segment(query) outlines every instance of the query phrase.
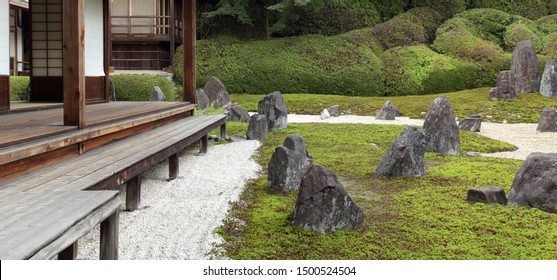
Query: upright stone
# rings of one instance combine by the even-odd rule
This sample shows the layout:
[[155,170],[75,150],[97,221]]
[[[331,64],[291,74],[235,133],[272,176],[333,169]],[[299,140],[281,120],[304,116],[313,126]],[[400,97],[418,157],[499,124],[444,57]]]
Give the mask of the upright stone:
[[320,114],[321,120],[324,120],[330,118],[331,116],[328,110],[329,109],[324,109]]
[[255,114],[251,116],[250,121],[248,126],[248,130],[246,135],[248,140],[267,140],[268,138],[268,134],[267,119],[265,115],[257,114]]
[[328,110],[331,117],[338,117],[339,115],[339,105],[334,105],[330,107],[329,106]]
[[431,104],[423,126],[426,142],[426,151],[450,155],[458,155],[461,153],[460,132],[451,108],[450,102],[447,97],[442,96],[435,99]]
[[211,77],[205,86],[204,90],[207,95],[209,99],[211,104],[216,108],[220,108],[229,103],[230,102],[229,95],[224,86],[222,82],[216,77]]
[[425,175],[428,171],[424,160],[425,150],[425,136],[422,130],[415,127],[409,126],[406,130],[399,135],[389,149],[376,170],[376,175],[391,177],[414,176],[420,176]]
[[322,166],[316,165],[312,165],[311,167],[303,177],[295,208],[292,222],[293,226],[305,228],[321,234],[332,232],[339,230],[347,230],[356,229],[362,225],[364,218],[364,214],[362,210],[350,197],[334,172]]
[[261,114],[266,115],[268,120],[268,127],[269,131],[287,128],[287,108],[282,95],[279,91],[277,91],[267,95],[258,102],[258,113]]
[[557,154],[533,153],[529,155],[516,175],[507,197],[509,205],[518,206],[530,206],[546,212],[557,213]]
[[515,76],[516,80],[515,87],[516,93],[528,93],[537,92],[540,88],[540,63],[535,51],[534,47],[531,41],[522,41],[517,44],[512,56],[511,71]]
[[162,91],[159,86],[154,86],[152,90],[151,97],[150,96],[150,101],[154,101],[157,102],[162,101],[166,101],[166,97],[164,95]]
[[537,127],[537,131],[542,132],[557,132],[557,107],[547,107],[543,109],[541,117]]
[[492,204],[499,203],[497,204],[507,205],[507,200],[505,192],[502,188],[491,186],[484,188],[473,188],[468,190],[467,194],[467,198],[466,200],[470,203],[479,203]]
[[248,112],[246,110],[241,107],[237,105],[232,105],[228,110],[227,114],[227,118],[229,121],[238,122],[244,122],[248,123],[250,120],[250,116]]
[[109,101],[117,101],[116,96],[115,90],[115,86],[113,81],[109,76]]
[[209,106],[210,105],[210,101],[208,97],[203,89],[197,89],[196,92],[196,103],[198,107],[201,112],[205,112]]
[[550,97],[557,97],[557,59],[552,59],[546,63],[545,69],[541,79],[540,92],[543,96]]
[[516,80],[515,75],[510,71],[506,70],[500,72],[497,78],[497,83],[496,88],[490,91],[490,100],[514,99],[516,98],[516,89],[515,91]]
[[376,119],[381,120],[395,120],[396,117],[401,115],[398,109],[394,105],[391,101],[387,101],[382,107],[380,111],[378,113],[376,117]]
[[295,134],[286,138],[283,147],[277,147],[268,165],[268,179],[267,186],[271,189],[281,192],[286,192],[299,189],[303,176],[311,166],[312,161],[307,152],[304,142],[304,139],[301,135]]

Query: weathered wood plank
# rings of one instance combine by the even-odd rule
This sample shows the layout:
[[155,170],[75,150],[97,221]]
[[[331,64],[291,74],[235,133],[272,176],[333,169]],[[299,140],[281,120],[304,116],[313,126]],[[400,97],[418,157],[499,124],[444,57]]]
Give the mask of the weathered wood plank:
[[168,160],[169,160],[169,177],[168,181],[176,180],[179,175],[179,158],[178,153],[175,154],[171,155]]
[[126,210],[128,211],[132,211],[132,212],[138,209],[140,204],[141,192],[141,175],[138,175],[127,182],[126,189]]
[[117,210],[101,223],[100,236],[100,260],[118,260],[119,232],[119,211]]
[[226,139],[227,137],[227,127],[226,123],[225,123],[220,126],[220,134],[222,139]]
[[78,250],[78,244],[79,243],[75,242],[58,254],[58,260],[74,260],[77,258]]
[[200,154],[205,154],[207,153],[208,143],[208,135],[206,134],[202,136],[200,140]]

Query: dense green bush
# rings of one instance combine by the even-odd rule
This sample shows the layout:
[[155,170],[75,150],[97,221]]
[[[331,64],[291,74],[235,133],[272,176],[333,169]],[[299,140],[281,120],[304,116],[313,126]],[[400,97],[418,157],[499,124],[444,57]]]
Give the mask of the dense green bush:
[[540,17],[545,15],[557,13],[557,1],[553,0],[481,0],[468,0],[468,8],[490,8],[500,10],[512,14],[516,14],[532,19],[536,19]]
[[512,52],[517,44],[522,41],[531,41],[533,44],[537,53],[543,49],[542,44],[540,39],[533,31],[529,29],[523,24],[515,23],[507,28],[504,38],[505,50]]
[[550,57],[557,58],[557,33],[553,33],[553,34],[546,36],[544,40],[544,46],[542,51],[541,52],[542,55],[545,55]]
[[429,7],[435,10],[445,19],[451,18],[454,15],[465,10],[467,6],[466,0],[412,0],[413,7]]
[[27,95],[27,90],[29,85],[30,79],[28,76],[11,76],[10,79],[10,100],[14,101],[25,100],[29,97]]
[[116,93],[116,99],[119,101],[149,101],[150,99],[152,88],[155,86],[159,86],[166,97],[167,101],[174,101],[175,92],[172,83],[167,78],[159,76],[141,75],[113,75],[111,78],[114,84]]
[[442,19],[440,14],[436,11],[428,7],[420,7],[416,8],[412,8],[406,12],[414,16],[419,20],[422,26],[426,30],[428,42],[432,42],[435,38],[436,31],[442,23]]
[[372,28],[372,33],[379,41],[384,49],[389,49],[394,47],[415,45],[427,43],[428,38],[426,29],[421,25],[421,21],[416,17],[406,13],[395,17],[386,22],[377,25]]

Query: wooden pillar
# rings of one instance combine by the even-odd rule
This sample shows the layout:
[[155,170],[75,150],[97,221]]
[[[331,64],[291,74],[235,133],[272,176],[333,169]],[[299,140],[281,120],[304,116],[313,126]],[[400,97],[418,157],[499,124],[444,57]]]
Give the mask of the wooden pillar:
[[77,258],[78,244],[79,243],[75,242],[67,248],[58,254],[58,260],[74,260]]
[[119,210],[117,209],[114,213],[101,223],[100,234],[100,260],[118,260],[119,232]]
[[220,126],[220,130],[221,138],[225,140],[226,140],[227,136],[227,128],[226,123],[225,123]]
[[103,0],[103,12],[104,22],[103,20],[104,28],[104,70],[105,74],[104,85],[104,96],[105,102],[109,102],[110,88],[110,64],[111,60],[112,44],[110,36],[111,32],[111,27],[110,16],[111,12],[110,9],[111,5],[110,4],[110,0]]
[[80,129],[85,127],[85,119],[84,115],[85,103],[85,86],[84,51],[84,37],[85,33],[84,26],[84,0],[63,0],[63,73],[63,88],[64,110],[64,125],[76,126]]
[[188,102],[195,103],[196,79],[196,54],[195,56],[196,48],[196,0],[183,0],[183,26],[184,24],[183,33],[183,101]]
[[177,0],[168,0],[169,2],[169,23],[170,27],[168,33],[169,31],[170,41],[170,56],[172,62],[175,52],[175,46],[176,48],[175,40],[176,36],[175,31],[175,13],[176,15],[175,8],[175,1]]
[[207,153],[208,147],[208,135],[204,135],[201,139],[200,142],[200,150],[199,154],[201,154],[202,155]]
[[140,204],[141,186],[141,175],[138,175],[127,182],[126,189],[126,210],[129,211],[134,211],[138,209]]
[[178,177],[179,173],[179,157],[177,153],[169,157],[169,181],[175,180]]

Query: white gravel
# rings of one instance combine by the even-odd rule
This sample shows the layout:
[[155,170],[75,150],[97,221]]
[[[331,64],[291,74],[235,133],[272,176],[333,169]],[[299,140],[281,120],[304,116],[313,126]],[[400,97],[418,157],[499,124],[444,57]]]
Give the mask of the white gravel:
[[[259,141],[241,141],[228,144],[211,146],[206,156],[195,156],[196,150],[188,150],[180,156],[180,176],[176,181],[166,182],[168,174],[168,165],[166,161],[154,167],[142,177],[141,209],[134,212],[120,212],[120,238],[119,255],[120,259],[160,260],[165,259],[213,259],[211,252],[215,244],[223,242],[213,231],[220,226],[228,211],[230,202],[237,201],[247,181],[258,177],[262,169],[251,157],[260,145]],[[509,158],[523,160],[532,152],[557,153],[557,133],[536,133],[536,124],[499,124],[483,122],[481,135],[514,144],[519,147],[518,151],[485,155],[486,156]],[[405,125],[423,126],[423,120],[400,117],[393,121],[385,121],[366,116],[341,116],[321,120],[321,116],[288,114],[288,123],[351,123]],[[98,259],[99,253],[98,227],[79,241],[79,259]],[[125,203],[124,191],[121,196],[122,210]]]
[[[228,144],[210,146],[207,154],[203,156],[194,155],[198,150],[188,150],[180,156],[180,170],[178,179],[168,183],[168,162],[166,161],[154,167],[142,176],[141,209],[133,212],[121,211],[120,216],[120,230],[119,259],[157,260],[172,259],[179,260],[196,259],[211,259],[210,251],[214,248],[213,244],[222,242],[219,236],[213,233],[221,224],[227,213],[230,202],[237,201],[247,181],[259,177],[262,168],[251,158],[260,145],[260,141],[241,141]],[[99,259],[99,227],[80,240],[78,246],[78,259]],[[121,193],[122,209],[125,204],[125,196]]]

